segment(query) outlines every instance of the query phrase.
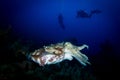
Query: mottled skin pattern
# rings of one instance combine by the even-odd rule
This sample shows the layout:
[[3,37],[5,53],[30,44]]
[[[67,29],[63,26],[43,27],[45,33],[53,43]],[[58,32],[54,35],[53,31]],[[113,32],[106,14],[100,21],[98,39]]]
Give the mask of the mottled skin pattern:
[[63,52],[64,48],[64,43],[58,43],[56,44],[52,44],[48,46],[44,46],[45,51],[51,53],[58,55],[65,53]]
[[52,44],[48,46],[44,46],[44,47],[34,51],[35,52],[31,53],[31,59],[35,62],[39,64],[41,66],[43,66],[47,64],[54,64],[62,61],[66,59],[68,60],[72,60],[73,58],[73,57],[79,61],[82,65],[86,66],[86,64],[90,64],[90,62],[88,62],[88,57],[84,54],[83,54],[79,51],[85,48],[89,48],[88,47],[87,45],[77,46],[74,45],[69,42],[64,42],[66,43],[62,43]]

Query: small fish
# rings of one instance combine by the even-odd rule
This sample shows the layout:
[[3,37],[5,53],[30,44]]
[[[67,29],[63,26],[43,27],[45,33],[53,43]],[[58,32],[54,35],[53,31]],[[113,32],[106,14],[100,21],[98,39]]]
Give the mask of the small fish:
[[88,61],[88,57],[86,55],[81,53],[80,50],[84,49],[85,48],[89,48],[87,47],[89,46],[85,45],[79,47],[74,45],[69,42],[64,42],[66,43],[62,43],[52,44],[48,46],[44,46],[44,47],[34,51],[34,52],[29,55],[32,61],[36,62],[37,63],[41,66],[47,65],[54,64],[61,62],[64,60],[71,60],[69,61],[73,60],[73,57],[79,61],[82,65],[86,66],[86,65],[91,63],[89,62]]

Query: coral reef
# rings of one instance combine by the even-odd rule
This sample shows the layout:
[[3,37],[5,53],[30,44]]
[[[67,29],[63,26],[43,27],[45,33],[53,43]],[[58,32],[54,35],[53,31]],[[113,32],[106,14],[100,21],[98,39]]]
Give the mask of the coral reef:
[[12,64],[7,64],[0,66],[0,79],[4,80],[5,79],[27,79],[34,80],[32,79],[37,80],[37,79],[44,80],[57,80],[55,79],[60,80],[96,80],[95,76],[94,76],[90,70],[90,68],[83,68],[77,64],[73,63],[75,64],[72,63],[72,64],[69,62],[65,61],[62,63],[60,63],[53,65],[41,67],[31,62],[25,61],[25,62],[17,64],[16,63]]

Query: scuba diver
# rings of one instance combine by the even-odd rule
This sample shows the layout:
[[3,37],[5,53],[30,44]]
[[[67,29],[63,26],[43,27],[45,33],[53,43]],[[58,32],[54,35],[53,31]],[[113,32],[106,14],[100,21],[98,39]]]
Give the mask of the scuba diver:
[[61,28],[64,29],[65,29],[64,23],[63,20],[63,15],[60,13],[58,16],[58,21],[60,25]]
[[96,10],[91,10],[91,14],[98,14],[102,12],[101,10],[95,9]]
[[83,10],[79,10],[78,12],[77,10],[77,16],[75,17],[80,18],[80,17],[83,18],[91,18],[92,14],[89,14]]
[[77,11],[77,16],[75,17],[80,18],[90,18],[95,14],[99,14],[103,11],[96,9],[95,10],[91,10],[91,11],[92,12],[88,13],[83,10],[81,10]]

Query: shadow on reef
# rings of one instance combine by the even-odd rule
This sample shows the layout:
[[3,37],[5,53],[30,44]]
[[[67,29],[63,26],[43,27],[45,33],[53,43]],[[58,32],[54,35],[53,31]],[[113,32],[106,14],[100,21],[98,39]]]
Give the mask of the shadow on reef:
[[95,59],[90,61],[92,61],[93,68],[95,69],[93,69],[96,75],[100,80],[114,78],[114,79],[120,77],[117,75],[113,75],[116,74],[116,71],[117,73],[120,66],[118,65],[120,65],[119,61],[120,61],[116,55],[116,51],[111,43],[107,40],[105,42],[100,45],[101,50],[99,50],[101,51],[90,59]]
[[[11,43],[12,42],[12,38],[10,37],[11,35],[11,27],[9,25],[7,28],[3,28],[5,27],[0,25],[0,56],[1,54],[0,59],[0,63],[3,63],[5,60],[6,62],[6,60],[8,57],[9,52],[8,54],[9,50],[8,52],[8,47]],[[11,41],[11,42],[10,43],[10,41]]]
[[[22,54],[18,54],[22,52],[20,51],[28,51],[29,48],[31,44],[28,44],[31,42],[26,42],[21,40],[17,37],[14,35],[12,31],[13,31],[11,25],[9,28],[9,26],[5,28],[2,28],[5,26],[1,26],[0,31],[0,56],[1,54],[0,59],[0,64],[9,63],[17,61],[19,57],[17,57],[21,55],[22,57]],[[22,58],[21,56],[20,60]]]

